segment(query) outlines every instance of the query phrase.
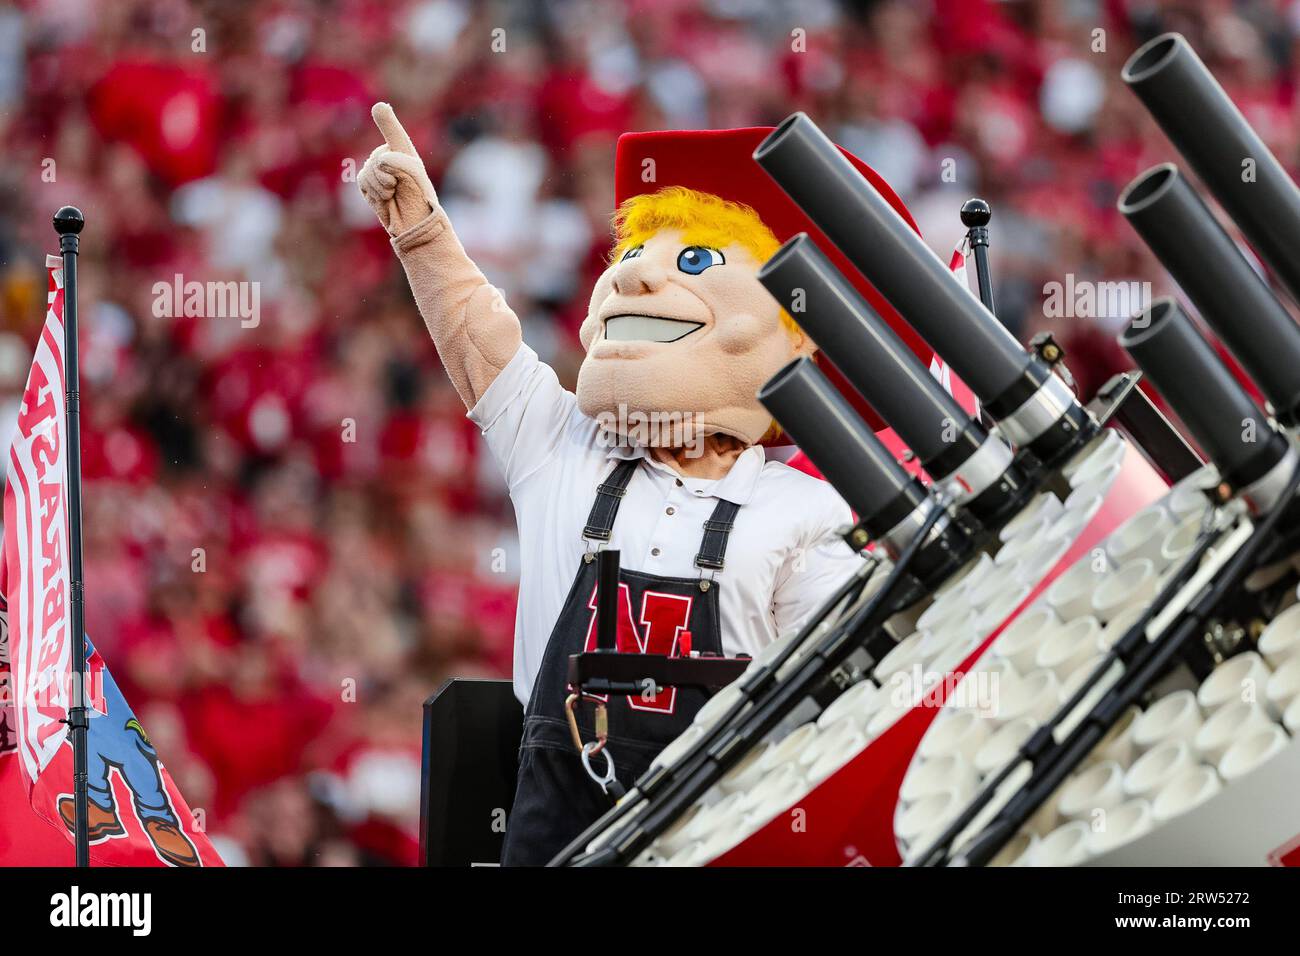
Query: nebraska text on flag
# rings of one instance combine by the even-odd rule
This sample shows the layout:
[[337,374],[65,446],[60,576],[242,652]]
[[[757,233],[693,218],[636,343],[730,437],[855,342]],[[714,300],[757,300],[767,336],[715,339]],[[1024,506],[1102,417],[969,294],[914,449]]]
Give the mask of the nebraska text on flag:
[[20,406],[8,462],[8,478],[4,498],[4,557],[8,578],[6,593],[11,599],[9,611],[9,650],[16,742],[26,775],[33,782],[54,756],[68,732],[65,723],[71,695],[71,654],[69,588],[67,557],[66,460],[63,438],[66,428],[63,370],[62,267],[59,257],[48,257],[49,307]]

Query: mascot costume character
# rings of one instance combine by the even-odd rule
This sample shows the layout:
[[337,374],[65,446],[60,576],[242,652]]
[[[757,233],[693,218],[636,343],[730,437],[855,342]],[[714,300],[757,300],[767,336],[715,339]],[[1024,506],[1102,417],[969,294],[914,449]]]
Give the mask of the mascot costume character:
[[[755,394],[784,365],[816,347],[757,281],[756,271],[786,238],[809,232],[848,276],[857,274],[754,162],[751,154],[770,129],[638,133],[622,135],[617,146],[615,240],[608,266],[594,287],[579,337],[586,353],[573,393],[522,339],[520,322],[465,252],[441,206],[418,153],[387,103],[372,110],[385,142],[370,155],[357,181],[388,234],[447,373],[502,469],[517,515],[522,564],[514,652],[514,688],[526,708],[516,795],[507,826],[503,863],[543,865],[610,806],[581,764],[565,716],[568,656],[594,647],[598,549],[621,550],[618,650],[667,654],[753,655],[779,635],[797,628],[862,562],[838,534],[852,520],[849,508],[829,485],[769,456],[763,442],[779,433]],[[634,781],[666,744],[686,728],[706,697],[700,690],[677,688],[648,699],[632,697],[608,703],[608,747],[618,780]],[[929,352],[865,281],[860,289],[924,359]],[[898,198],[875,173],[848,157],[911,225]],[[593,736],[590,719],[579,720],[586,738]]]

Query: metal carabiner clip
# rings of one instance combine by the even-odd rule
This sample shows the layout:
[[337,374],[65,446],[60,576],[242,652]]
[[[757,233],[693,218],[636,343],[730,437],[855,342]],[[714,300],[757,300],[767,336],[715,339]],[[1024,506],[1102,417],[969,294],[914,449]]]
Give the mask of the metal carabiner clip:
[[575,710],[575,706],[581,696],[577,693],[572,693],[566,698],[565,705],[566,716],[571,735],[576,748],[581,751],[583,748],[583,743],[577,722]]
[[[608,748],[604,746],[604,741],[592,741],[583,746],[581,752],[581,761],[586,772],[601,788],[606,795],[611,795],[611,787],[617,787],[614,762]],[[606,764],[604,777],[599,776],[591,765],[590,758],[593,753],[601,753],[605,758]]]

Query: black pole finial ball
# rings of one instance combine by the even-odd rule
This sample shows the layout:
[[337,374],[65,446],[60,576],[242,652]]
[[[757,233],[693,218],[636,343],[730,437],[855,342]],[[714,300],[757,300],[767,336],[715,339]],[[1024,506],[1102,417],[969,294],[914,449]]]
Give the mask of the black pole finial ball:
[[987,226],[991,218],[991,209],[987,201],[980,198],[972,198],[964,202],[960,211],[960,217],[963,224],[970,228]]
[[54,230],[61,235],[75,235],[81,232],[85,224],[83,214],[78,208],[71,206],[64,206],[57,211],[53,218]]

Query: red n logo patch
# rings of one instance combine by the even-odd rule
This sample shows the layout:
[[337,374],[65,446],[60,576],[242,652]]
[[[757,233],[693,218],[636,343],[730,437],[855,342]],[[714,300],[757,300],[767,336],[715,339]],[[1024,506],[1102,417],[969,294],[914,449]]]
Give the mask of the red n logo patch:
[[[616,648],[621,653],[645,653],[675,656],[680,654],[680,636],[689,626],[693,597],[646,590],[643,594],[639,613],[634,619],[629,586],[620,582],[617,616],[617,631]],[[641,712],[673,714],[675,705],[676,688],[667,688],[664,694],[651,698],[646,695],[627,696],[628,706]],[[594,587],[587,607],[592,611],[584,651],[593,651],[596,647],[596,619],[597,593]]]

